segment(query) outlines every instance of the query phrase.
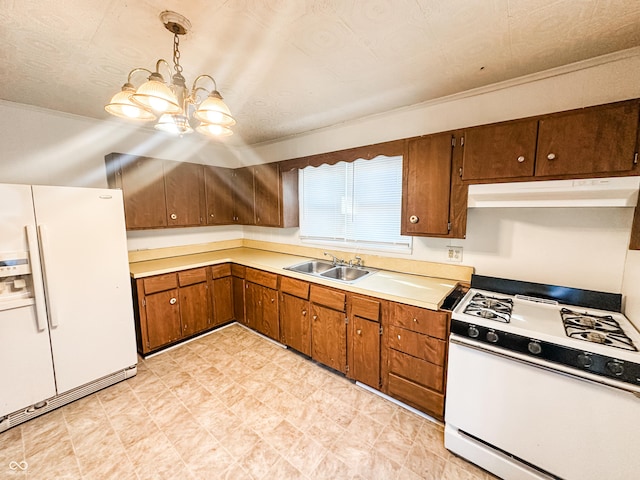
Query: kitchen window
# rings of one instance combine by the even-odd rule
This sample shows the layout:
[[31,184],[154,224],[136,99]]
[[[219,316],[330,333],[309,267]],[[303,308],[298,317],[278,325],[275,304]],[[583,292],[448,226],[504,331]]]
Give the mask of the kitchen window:
[[400,235],[402,192],[402,156],[379,156],[371,160],[360,159],[349,163],[341,162],[334,165],[323,165],[316,167],[306,167],[300,171],[300,238],[305,242],[326,244],[338,247],[355,247],[377,250],[411,251],[411,237]]

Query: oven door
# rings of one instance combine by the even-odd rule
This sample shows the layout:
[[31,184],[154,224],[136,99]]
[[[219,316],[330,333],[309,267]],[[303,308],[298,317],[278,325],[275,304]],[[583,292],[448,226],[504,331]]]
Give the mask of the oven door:
[[640,399],[633,393],[555,370],[545,361],[535,364],[525,358],[515,358],[508,352],[451,334],[449,354],[445,422],[445,447],[504,478],[549,478],[543,472],[569,480],[601,480],[605,478],[627,479],[638,478],[640,467],[638,418],[640,414]]

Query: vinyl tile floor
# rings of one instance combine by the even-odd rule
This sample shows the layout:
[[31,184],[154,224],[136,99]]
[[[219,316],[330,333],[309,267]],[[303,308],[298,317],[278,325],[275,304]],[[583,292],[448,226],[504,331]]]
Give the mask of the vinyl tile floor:
[[494,477],[444,449],[442,427],[354,384],[299,355],[269,341],[237,324],[233,324],[188,343],[140,361],[136,376],[13,428],[0,434],[0,479],[138,479],[278,479],[362,479],[373,480],[452,479],[486,480]]

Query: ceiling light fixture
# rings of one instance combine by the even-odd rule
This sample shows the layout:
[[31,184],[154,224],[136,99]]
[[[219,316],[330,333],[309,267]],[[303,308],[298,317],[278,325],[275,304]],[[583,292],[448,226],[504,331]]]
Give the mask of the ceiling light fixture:
[[[159,59],[156,63],[156,68],[154,72],[144,68],[135,68],[129,73],[127,81],[122,87],[121,91],[115,94],[104,108],[108,113],[127,120],[148,121],[159,119],[153,128],[180,136],[193,132],[189,119],[189,108],[194,107],[193,117],[201,122],[196,128],[197,131],[210,137],[218,137],[227,136],[233,133],[230,127],[236,123],[218,90],[214,78],[208,75],[199,75],[195,80],[190,91],[186,88],[186,81],[182,74],[182,68],[180,64],[179,37],[186,34],[191,25],[188,19],[177,13],[170,11],[163,11],[159,16],[165,28],[174,34],[173,59],[174,72],[170,86],[166,84],[158,69],[164,64],[170,71],[170,65],[165,59]],[[148,80],[136,89],[132,83],[132,76],[140,71],[149,74]],[[200,85],[208,79],[213,85],[213,89],[207,89]],[[203,100],[201,96],[203,92],[207,95]]]

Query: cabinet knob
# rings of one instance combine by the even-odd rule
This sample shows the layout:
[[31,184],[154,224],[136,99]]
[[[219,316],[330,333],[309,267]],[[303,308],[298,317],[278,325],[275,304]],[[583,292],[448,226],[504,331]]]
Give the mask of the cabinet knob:
[[210,213],[210,217],[214,218],[212,217],[216,216],[212,213],[211,215]]
[[401,338],[401,335],[397,335],[398,340],[402,339]]
[[170,299],[169,303],[172,305],[176,304],[177,303],[177,299],[174,297]]
[[273,298],[271,298],[271,303],[274,303],[275,301],[275,299]]
[[314,315],[313,318],[313,320],[316,320],[318,318],[317,315]]
[[303,310],[302,313],[303,316],[306,316],[307,312],[306,310]]
[[519,156],[517,159],[517,160],[519,163],[523,163],[525,161],[525,157],[523,156]]
[[173,213],[170,216],[170,217],[172,220],[176,220],[177,218],[177,214]]
[[410,223],[415,224],[419,222],[419,217],[415,215],[411,215],[409,219]]
[[417,323],[417,318],[413,318],[413,322],[416,323]]
[[361,335],[362,334],[362,330],[360,329],[359,329],[356,331],[357,335]]
[[553,153],[549,153],[547,156],[548,161],[549,160],[553,160],[556,159],[556,155]]

